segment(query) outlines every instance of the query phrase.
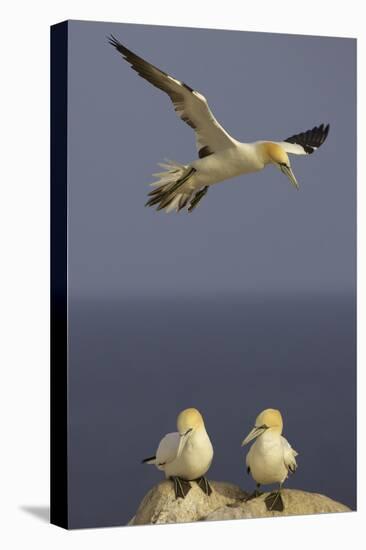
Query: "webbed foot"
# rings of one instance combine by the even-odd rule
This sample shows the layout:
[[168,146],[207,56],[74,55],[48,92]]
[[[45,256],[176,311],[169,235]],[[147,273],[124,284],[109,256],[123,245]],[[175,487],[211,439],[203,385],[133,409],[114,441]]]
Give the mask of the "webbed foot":
[[199,478],[198,478],[195,480],[202,491],[208,496],[210,496],[212,492],[212,489],[207,479],[203,476]]
[[268,511],[277,511],[282,512],[284,509],[284,505],[280,491],[276,491],[278,492],[270,493],[265,499],[266,506]]
[[180,498],[184,499],[190,490],[191,489],[191,485],[188,481],[183,479],[176,476],[172,476],[170,479],[173,481],[174,485],[175,495],[176,499]]

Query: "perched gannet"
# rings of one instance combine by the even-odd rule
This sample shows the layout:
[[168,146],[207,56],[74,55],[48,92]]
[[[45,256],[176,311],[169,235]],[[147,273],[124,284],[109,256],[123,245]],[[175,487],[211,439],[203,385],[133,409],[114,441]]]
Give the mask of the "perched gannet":
[[183,82],[176,79],[152,65],[122,45],[112,34],[108,40],[139,75],[155,86],[168,94],[179,117],[195,130],[198,158],[186,166],[172,161],[158,164],[166,170],[152,175],[161,178],[150,185],[156,188],[149,193],[150,197],[146,205],[151,206],[157,205],[157,210],[178,211],[186,207],[190,213],[206,194],[211,185],[239,175],[259,171],[268,165],[274,165],[287,176],[294,187],[298,189],[298,184],[290,164],[288,153],[298,155],[311,154],[326,140],[330,125],[321,125],[310,130],[292,136],[280,142],[266,140],[249,143],[243,143],[230,136],[214,117],[204,96]]
[[256,497],[260,495],[259,490],[260,485],[265,484],[279,483],[279,487],[278,491],[267,496],[265,500],[268,510],[274,510],[283,511],[284,507],[280,492],[283,484],[288,476],[289,472],[293,473],[297,467],[296,457],[298,454],[290,445],[286,439],[282,436],[283,422],[280,411],[273,409],[266,409],[260,413],[256,419],[254,427],[242,442],[242,447],[257,437],[256,441],[251,447],[246,457],[247,470],[252,476],[257,483],[257,489],[250,498]]
[[160,470],[164,471],[167,478],[171,478],[174,484],[176,498],[185,498],[191,487],[189,481],[196,481],[201,489],[209,496],[212,490],[207,480],[204,476],[210,467],[213,457],[213,448],[210,440],[205,428],[203,417],[197,409],[193,408],[184,409],[178,416],[177,421],[177,426],[178,432],[169,433],[163,437],[154,456],[143,460],[142,463],[153,464]]

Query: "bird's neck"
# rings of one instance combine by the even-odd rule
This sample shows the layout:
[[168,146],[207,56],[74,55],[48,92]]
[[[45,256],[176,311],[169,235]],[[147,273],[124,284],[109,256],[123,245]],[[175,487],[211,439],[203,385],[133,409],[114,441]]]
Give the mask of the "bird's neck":
[[265,432],[264,432],[261,437],[264,437],[270,439],[278,438],[281,436],[282,430],[278,427],[273,427],[266,429]]
[[257,144],[257,153],[259,157],[265,165],[274,163],[273,158],[271,155],[271,150],[272,146],[276,146],[270,142],[262,142]]
[[195,440],[202,439],[208,436],[204,426],[203,427],[199,427],[195,429],[192,433],[190,437],[191,440]]

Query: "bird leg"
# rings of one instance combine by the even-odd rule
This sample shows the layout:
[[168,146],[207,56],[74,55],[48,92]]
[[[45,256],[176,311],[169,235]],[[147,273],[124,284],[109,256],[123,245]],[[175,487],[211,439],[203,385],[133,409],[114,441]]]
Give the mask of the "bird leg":
[[190,490],[191,489],[191,485],[188,481],[178,477],[179,476],[172,476],[171,479],[173,481],[174,485],[175,495],[176,499],[180,498],[184,499]]
[[266,506],[268,511],[277,511],[282,512],[284,509],[284,505],[281,493],[282,484],[281,483],[277,492],[270,493],[265,499]]
[[256,489],[252,493],[242,499],[244,500],[242,501],[246,502],[253,499],[257,498],[263,494],[260,490],[259,492],[260,484],[261,483],[257,483],[256,485]]
[[212,489],[207,479],[203,476],[201,476],[201,477],[194,480],[198,485],[203,492],[208,496],[210,496],[212,492]]
[[208,186],[205,186],[205,187],[196,193],[193,198],[190,202],[190,204],[188,208],[188,212],[192,212],[193,210],[198,204],[208,191]]

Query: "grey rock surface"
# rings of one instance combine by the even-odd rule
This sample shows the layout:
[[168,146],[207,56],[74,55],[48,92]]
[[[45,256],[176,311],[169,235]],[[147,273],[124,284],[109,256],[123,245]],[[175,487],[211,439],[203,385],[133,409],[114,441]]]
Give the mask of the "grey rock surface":
[[282,497],[284,505],[284,511],[280,512],[267,510],[264,500],[268,493],[266,493],[255,499],[244,502],[237,502],[232,505],[225,506],[217,509],[207,515],[205,520],[210,521],[216,520],[231,519],[257,518],[281,516],[319,514],[324,513],[347,512],[351,511],[348,507],[321,494],[313,493],[298,490],[288,489],[282,490]]
[[264,501],[268,492],[255,499],[245,502],[244,498],[248,495],[242,489],[235,485],[224,482],[210,481],[213,492],[210,496],[205,495],[195,482],[191,482],[192,487],[185,499],[176,499],[172,482],[168,480],[164,480],[149,491],[143,499],[135,515],[130,521],[128,525],[136,525],[157,524],[220,520],[269,517],[291,515],[299,515],[344,512],[351,511],[348,507],[325,496],[320,494],[290,489],[282,490],[282,496],[285,508],[283,512],[268,511]]
[[229,504],[234,504],[247,495],[238,486],[228,483],[209,481],[213,492],[209,497],[201,490],[195,482],[191,482],[192,487],[187,496],[183,499],[176,499],[174,491],[173,484],[170,480],[164,480],[149,491],[143,499],[134,517],[129,523],[129,525],[193,522],[203,520],[211,513],[218,509],[223,508]]

